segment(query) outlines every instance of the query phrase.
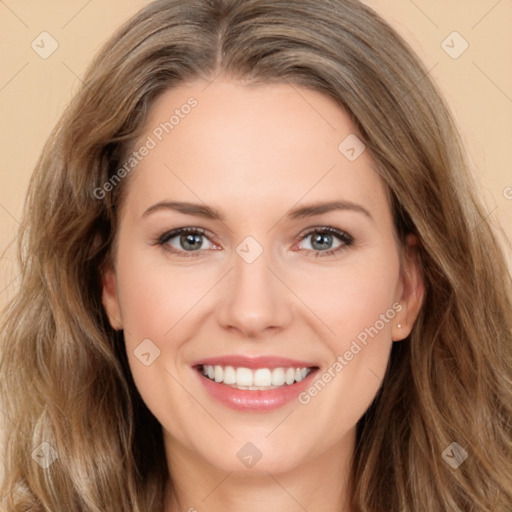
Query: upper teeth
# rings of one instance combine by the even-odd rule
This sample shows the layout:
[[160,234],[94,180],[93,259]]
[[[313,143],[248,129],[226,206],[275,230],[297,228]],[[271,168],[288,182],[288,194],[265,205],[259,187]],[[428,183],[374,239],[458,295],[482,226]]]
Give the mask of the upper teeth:
[[232,366],[207,365],[203,365],[203,374],[215,382],[222,383],[242,389],[271,389],[285,384],[290,385],[295,382],[299,382],[305,378],[311,370],[310,368],[283,368],[283,367],[271,369],[267,368],[261,368],[253,370],[243,367],[236,368]]

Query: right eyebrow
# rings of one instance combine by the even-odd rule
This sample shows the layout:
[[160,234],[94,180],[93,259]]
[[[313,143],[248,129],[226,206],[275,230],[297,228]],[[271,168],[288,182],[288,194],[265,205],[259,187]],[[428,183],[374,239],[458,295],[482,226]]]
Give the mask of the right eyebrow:
[[147,208],[142,216],[146,216],[153,212],[164,209],[168,209],[180,212],[180,213],[197,216],[209,219],[224,221],[223,215],[215,209],[205,205],[187,202],[175,201],[161,201]]

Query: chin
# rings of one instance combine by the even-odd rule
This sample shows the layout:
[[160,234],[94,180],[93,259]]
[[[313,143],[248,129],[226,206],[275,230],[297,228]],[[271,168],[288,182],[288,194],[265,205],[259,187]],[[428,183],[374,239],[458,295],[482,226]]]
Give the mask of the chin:
[[247,475],[267,475],[267,473],[276,474],[289,472],[308,459],[308,455],[304,450],[304,445],[299,441],[295,442],[291,439],[285,444],[280,440],[265,439],[265,436],[253,436],[247,435],[246,440],[233,439],[226,443],[218,445],[215,452],[202,453],[202,457],[210,464],[223,471]]

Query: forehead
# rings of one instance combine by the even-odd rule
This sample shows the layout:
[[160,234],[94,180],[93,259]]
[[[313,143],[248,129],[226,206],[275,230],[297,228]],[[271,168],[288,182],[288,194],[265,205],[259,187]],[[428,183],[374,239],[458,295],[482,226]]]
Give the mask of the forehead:
[[[327,96],[315,91],[290,84],[249,85],[218,78],[211,83],[199,81],[181,85],[162,94],[151,107],[144,132],[134,148],[149,147],[132,173],[127,199],[138,211],[162,199],[204,202],[229,213],[241,214],[267,211],[271,207],[291,207],[301,201],[307,202],[342,199],[367,203],[374,202],[373,208],[387,209],[385,188],[368,153],[364,151],[354,159],[363,148],[357,137],[355,127],[343,109]],[[376,215],[383,215],[386,211],[375,211]]]

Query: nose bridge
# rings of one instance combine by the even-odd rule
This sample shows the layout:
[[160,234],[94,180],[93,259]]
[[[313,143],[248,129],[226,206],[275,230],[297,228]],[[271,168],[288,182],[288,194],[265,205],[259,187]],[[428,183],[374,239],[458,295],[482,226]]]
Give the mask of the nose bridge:
[[269,327],[283,327],[290,319],[291,314],[290,307],[286,295],[286,289],[269,268],[272,264],[271,251],[267,250],[252,237],[248,237],[239,244],[233,257],[233,270],[230,274],[219,313],[219,321],[226,327],[236,327],[246,335],[256,335]]

